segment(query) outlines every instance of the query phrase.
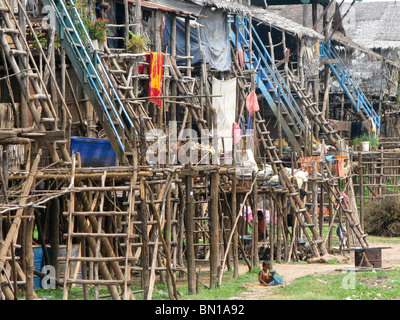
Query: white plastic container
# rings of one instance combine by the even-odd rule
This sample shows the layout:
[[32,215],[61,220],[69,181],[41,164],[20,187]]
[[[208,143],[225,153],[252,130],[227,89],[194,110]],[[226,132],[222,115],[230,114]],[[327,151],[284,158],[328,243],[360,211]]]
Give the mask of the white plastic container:
[[370,142],[368,141],[362,141],[361,144],[361,150],[364,151],[369,151],[370,149]]

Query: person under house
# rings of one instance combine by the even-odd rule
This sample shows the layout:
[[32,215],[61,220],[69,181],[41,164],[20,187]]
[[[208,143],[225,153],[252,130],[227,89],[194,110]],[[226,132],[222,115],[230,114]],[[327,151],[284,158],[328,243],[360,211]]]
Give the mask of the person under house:
[[266,261],[263,261],[262,268],[259,273],[258,277],[259,281],[262,286],[271,286],[282,285],[283,287],[287,284],[283,277],[279,276],[276,272],[275,270],[270,270],[270,263]]

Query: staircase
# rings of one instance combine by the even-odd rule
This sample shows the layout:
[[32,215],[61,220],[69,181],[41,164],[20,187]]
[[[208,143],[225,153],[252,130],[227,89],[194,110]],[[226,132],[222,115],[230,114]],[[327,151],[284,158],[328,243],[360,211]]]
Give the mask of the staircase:
[[[254,113],[255,119],[255,127],[260,143],[264,149],[266,157],[266,163],[270,164],[274,173],[278,175],[283,186],[289,190],[287,194],[288,196],[289,205],[295,214],[302,229],[310,244],[314,256],[317,257],[327,254],[327,251],[324,240],[319,235],[316,224],[313,222],[312,217],[305,204],[301,199],[298,191],[284,172],[284,168],[283,163],[278,154],[277,147],[274,145],[264,119],[259,111]],[[248,82],[240,66],[234,53],[233,55],[234,58],[233,71],[238,79],[238,83],[242,96],[249,94],[249,89]]]
[[372,117],[377,130],[376,133],[380,134],[380,118],[375,111],[360,87],[353,77],[349,70],[340,57],[330,41],[325,42],[327,43],[320,43],[320,54],[321,58],[326,58],[330,60],[329,66],[332,72],[337,79],[354,108],[364,121],[365,120]]
[[[258,34],[253,26],[249,26],[249,22],[247,18],[243,18],[237,17],[235,24],[235,30],[232,28],[230,33],[231,37],[231,42],[244,52],[245,65],[247,69],[256,71],[255,77],[255,81],[257,85],[274,114],[277,119],[279,119],[283,130],[291,144],[294,151],[301,153],[305,146],[305,138],[310,129],[310,127],[304,113],[299,106],[292,95],[290,90],[270,56]],[[250,38],[251,40],[251,52],[250,49]],[[236,40],[236,32],[238,38]]]
[[[124,106],[109,76],[90,39],[82,21],[72,0],[70,1],[73,9],[69,10],[64,0],[55,1],[51,0],[42,0],[43,4],[49,13],[54,16],[54,24],[62,45],[65,49],[71,63],[89,99],[93,106],[102,126],[103,127],[119,161],[123,164],[131,162],[130,156],[135,145],[135,138],[137,133],[128,112]],[[83,30],[83,36],[79,31],[79,29]]]

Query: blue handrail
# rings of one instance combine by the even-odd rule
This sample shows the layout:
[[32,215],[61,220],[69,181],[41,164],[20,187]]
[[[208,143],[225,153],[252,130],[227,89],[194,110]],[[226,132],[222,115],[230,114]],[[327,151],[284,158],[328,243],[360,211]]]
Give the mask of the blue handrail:
[[[100,59],[86,30],[73,1],[70,0],[72,7],[72,17],[63,0],[59,0],[57,5],[51,0],[47,2],[53,7],[59,22],[59,32],[66,37],[82,69],[83,73],[87,75],[90,84],[102,107],[103,112],[106,116],[118,142],[119,146],[123,152],[125,148],[122,142],[119,134],[114,124],[109,111],[112,110],[120,126],[124,131],[125,125],[116,109],[112,99],[108,93],[105,85],[101,80],[103,75],[107,81],[109,90],[111,89],[113,96],[118,103],[127,121],[128,127],[135,128],[117,94],[105,69]],[[86,41],[83,41],[81,33],[77,29],[77,25],[81,28]],[[89,53],[86,42],[93,51],[93,55]],[[100,77],[96,66],[100,66],[102,73]],[[111,108],[110,110],[106,107],[106,101]],[[73,29],[73,36],[68,30]],[[79,45],[80,49],[77,47]]]
[[[124,106],[121,101],[113,85],[103,64],[89,36],[81,18],[77,10],[73,0],[68,0],[71,2],[74,14],[78,19],[79,24],[82,28],[87,41],[89,44],[94,54],[94,60],[96,64],[100,66],[103,73],[107,81],[107,82],[113,93],[114,98],[116,99],[123,112],[127,118],[129,125],[133,128],[135,127],[131,121],[131,120],[126,111]],[[64,0],[59,1],[63,7],[63,11],[68,11],[64,3]],[[82,46],[82,48],[86,48],[86,46]],[[109,98],[107,94],[108,100]],[[97,73],[96,69],[95,70]]]
[[[302,131],[306,130],[304,125],[308,123],[302,111],[299,107],[281,75],[254,27],[255,26],[251,26],[252,30],[252,44],[253,54],[255,59],[253,67],[254,69],[260,63],[259,73],[256,75],[261,78],[262,83],[263,82],[267,81],[269,85],[268,87],[272,90],[276,97],[282,97],[285,106],[291,111],[291,115],[297,120],[297,123]],[[250,32],[247,26],[249,22],[247,18],[243,18],[237,17],[237,24],[239,40],[245,43],[248,43],[250,39]],[[245,34],[240,31],[243,29]],[[309,124],[307,128],[310,128]],[[257,52],[257,55],[254,53]]]
[[328,64],[333,73],[339,82],[344,91],[348,97],[353,106],[356,110],[358,112],[362,111],[366,116],[372,118],[376,126],[378,134],[380,131],[380,116],[378,116],[357,82],[355,81],[346,65],[340,57],[332,45],[330,40],[325,43],[320,43],[320,53],[321,57],[326,58],[333,59],[338,62]]
[[[74,13],[78,19],[79,24],[82,28],[84,31],[85,37],[94,53],[94,60],[96,64],[100,66],[103,73],[107,81],[107,82],[113,93],[114,98],[116,99],[123,112],[127,118],[129,125],[133,128],[135,127],[134,126],[131,120],[126,111],[124,106],[121,101],[113,85],[103,64],[100,58],[99,57],[97,52],[89,36],[81,18],[77,10],[73,0],[68,0],[72,3]],[[64,11],[68,9],[66,8],[63,0],[59,1],[62,5]],[[86,49],[86,46],[81,47]],[[107,94],[108,100],[109,98]]]

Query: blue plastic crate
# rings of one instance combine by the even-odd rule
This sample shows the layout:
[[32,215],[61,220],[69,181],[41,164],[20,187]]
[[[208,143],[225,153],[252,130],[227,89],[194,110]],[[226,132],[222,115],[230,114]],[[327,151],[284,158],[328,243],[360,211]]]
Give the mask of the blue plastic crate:
[[108,139],[93,138],[79,137],[71,137],[71,156],[73,152],[79,152],[81,157],[82,167],[98,167],[115,166],[117,160],[116,155]]

